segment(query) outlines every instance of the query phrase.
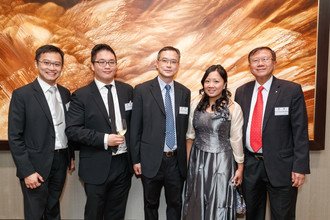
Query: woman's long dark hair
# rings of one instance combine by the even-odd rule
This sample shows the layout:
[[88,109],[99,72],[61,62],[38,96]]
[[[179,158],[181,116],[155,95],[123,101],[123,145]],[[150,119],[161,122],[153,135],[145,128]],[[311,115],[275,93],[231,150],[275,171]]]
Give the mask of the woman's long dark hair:
[[227,84],[228,76],[226,71],[221,65],[217,64],[218,65],[213,65],[211,66],[206,70],[201,82],[203,88],[201,89],[200,89],[199,93],[203,95],[196,109],[199,111],[206,111],[210,104],[209,101],[209,97],[204,91],[204,83],[206,79],[211,72],[217,71],[221,77],[224,81],[225,85],[224,89],[222,90],[221,97],[217,99],[214,106],[212,106],[213,111],[219,111],[224,108],[228,105],[230,96],[231,96],[231,92],[227,90]]

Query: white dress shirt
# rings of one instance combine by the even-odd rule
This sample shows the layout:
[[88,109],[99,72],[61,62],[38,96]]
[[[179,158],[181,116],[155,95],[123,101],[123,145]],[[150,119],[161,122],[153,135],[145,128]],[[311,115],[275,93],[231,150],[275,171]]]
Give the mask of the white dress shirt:
[[[55,150],[64,149],[68,147],[67,142],[68,142],[67,139],[66,135],[63,136],[64,140],[62,140],[62,144],[59,137],[59,132],[60,132],[64,133],[66,125],[65,120],[61,124],[55,125],[56,124],[53,117],[53,121],[55,133]],[[54,109],[51,108],[52,104],[51,105],[51,100],[50,95],[51,97],[51,93],[49,90],[52,86],[47,83],[44,81],[39,77],[37,78],[39,85],[40,85],[45,96],[52,115],[54,115]],[[63,116],[64,114],[63,103],[59,92],[58,89],[56,89],[56,93],[55,93],[57,101],[60,103],[61,109],[63,112]],[[53,85],[57,88],[57,85]]]
[[[175,112],[175,108],[174,89],[174,81],[172,81],[167,85],[169,85],[171,86],[170,93],[171,100],[173,113],[174,124],[174,128],[176,128]],[[165,87],[167,84],[159,77],[157,77],[161,91],[164,105],[165,107],[165,97],[166,91]],[[172,150],[168,147],[167,146],[165,142],[164,146],[164,152],[167,152],[172,151],[177,149],[177,144],[176,129],[174,130],[175,138],[175,144]]]
[[[116,121],[115,123],[117,128],[122,126],[122,120],[119,104],[118,96],[116,88],[115,81],[113,80],[110,84],[112,85],[111,90],[111,92],[113,97],[115,116]],[[109,115],[108,98],[108,89],[104,86],[108,85],[96,79],[94,79],[97,87],[100,93],[105,106],[108,113]],[[124,143],[119,145],[116,153],[111,153],[114,155],[122,154],[127,152],[126,140],[125,139]],[[108,138],[109,134],[105,134],[104,139],[104,146],[107,151],[108,148]]]
[[[250,134],[252,117],[253,113],[257,98],[258,90],[258,88],[261,86],[256,80],[255,84],[251,101],[251,104],[250,109],[248,122],[246,132],[246,147],[247,147],[249,151],[254,152],[254,151],[251,146],[250,141]],[[262,85],[265,88],[262,90],[263,104],[263,114],[262,118],[264,118],[265,108],[266,106],[269,93],[273,78],[273,75],[267,82]],[[262,153],[262,148],[257,152],[258,153]],[[263,119],[262,121],[262,126],[263,124]]]

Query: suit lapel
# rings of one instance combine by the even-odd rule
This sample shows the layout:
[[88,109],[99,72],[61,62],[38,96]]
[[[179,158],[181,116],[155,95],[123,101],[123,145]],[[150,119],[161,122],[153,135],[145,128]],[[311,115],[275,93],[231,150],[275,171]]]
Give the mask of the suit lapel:
[[118,100],[120,109],[121,117],[124,118],[125,116],[125,103],[124,96],[121,94],[125,94],[124,86],[123,88],[116,80],[115,84],[116,82],[116,88]]
[[49,106],[48,105],[46,98],[42,89],[37,80],[37,78],[32,84],[32,86],[34,90],[34,96],[37,100],[46,116],[49,122],[52,126],[53,128],[53,122]]
[[245,109],[244,114],[244,131],[246,131],[247,126],[249,118],[250,111],[251,105],[251,101],[253,93],[254,85],[255,85],[255,81],[249,83],[246,88],[246,91],[244,91],[244,96],[242,109]]
[[91,97],[92,95],[94,102],[95,100],[96,105],[105,119],[106,122],[111,126],[107,110],[106,109],[106,108],[101,95],[94,81],[92,81],[89,85],[91,92]]
[[57,87],[61,97],[63,109],[64,109],[64,113],[65,115],[67,114],[66,103],[68,102],[67,100],[68,98],[63,88],[59,85],[57,85]]
[[174,82],[174,87],[175,103],[175,118],[176,118],[179,112],[179,109],[182,97],[182,91],[179,87],[175,81]]
[[156,77],[152,82],[151,85],[150,90],[152,95],[157,103],[159,107],[165,116],[165,109],[163,100],[160,87]]
[[271,85],[268,97],[265,111],[264,115],[263,126],[263,130],[264,130],[267,124],[268,120],[272,113],[272,109],[274,109],[274,107],[281,90],[280,89],[280,85],[275,77],[273,77],[272,85]]

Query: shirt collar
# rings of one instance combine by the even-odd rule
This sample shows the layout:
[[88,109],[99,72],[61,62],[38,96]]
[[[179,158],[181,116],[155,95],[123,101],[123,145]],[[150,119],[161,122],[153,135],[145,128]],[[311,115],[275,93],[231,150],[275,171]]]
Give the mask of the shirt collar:
[[115,82],[113,79],[112,82],[110,84],[106,84],[100,81],[95,78],[94,79],[95,83],[98,89],[100,90],[107,85],[111,85],[115,87]]
[[[43,92],[46,93],[49,89],[50,87],[51,89],[52,85],[50,85],[46,82],[43,80],[38,76],[37,78],[39,85],[40,85]],[[53,85],[57,88],[57,84]]]
[[158,76],[157,78],[160,86],[161,90],[165,89],[165,86],[168,85],[170,85],[172,89],[173,87],[174,89],[174,81],[173,80],[168,84],[167,84]]
[[[262,85],[266,91],[270,91],[270,88],[273,80],[273,76],[272,76],[266,81],[267,82]],[[258,90],[258,89],[261,85],[256,81],[255,80],[256,84],[255,82],[255,87],[254,89]]]

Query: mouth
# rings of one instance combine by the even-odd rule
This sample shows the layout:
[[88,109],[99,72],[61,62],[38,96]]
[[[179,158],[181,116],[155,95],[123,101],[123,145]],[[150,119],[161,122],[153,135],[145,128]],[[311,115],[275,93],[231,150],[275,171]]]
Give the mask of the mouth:
[[112,74],[112,71],[103,71],[104,74]]
[[211,94],[211,93],[215,93],[217,91],[213,89],[210,90],[207,90],[207,92]]
[[47,75],[52,76],[56,76],[57,74],[57,72],[46,72]]

